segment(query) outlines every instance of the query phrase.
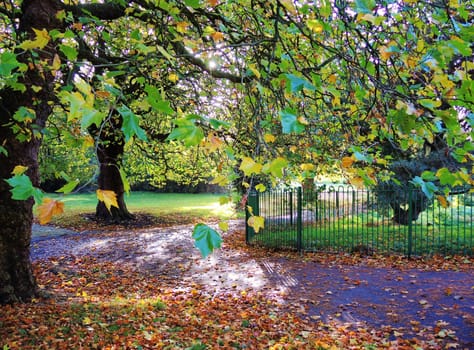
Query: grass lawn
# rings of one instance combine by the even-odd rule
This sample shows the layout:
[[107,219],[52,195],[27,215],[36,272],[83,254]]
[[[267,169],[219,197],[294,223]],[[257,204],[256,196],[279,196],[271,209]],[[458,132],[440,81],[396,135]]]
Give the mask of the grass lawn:
[[[218,201],[226,194],[210,194],[206,193],[196,194],[165,193],[143,192],[131,192],[125,199],[129,211],[134,214],[138,213],[150,215],[160,219],[161,222],[166,223],[182,224],[199,221],[224,220],[236,217],[236,213],[231,203],[223,205]],[[86,194],[71,194],[64,196],[56,194],[48,194],[47,196],[55,199],[59,199],[65,203],[64,213],[53,218],[52,223],[61,226],[72,227],[81,226],[85,214],[94,214],[97,203],[97,199],[95,193],[88,193]]]
[[[345,216],[336,220],[326,221],[314,221],[303,223],[301,231],[301,243],[302,249],[310,251],[353,251],[354,247],[363,247],[381,253],[395,253],[419,255],[431,255],[436,253],[447,254],[461,254],[474,255],[474,231],[471,217],[461,217],[457,214],[444,219],[440,222],[427,223],[417,221],[411,225],[411,229],[406,225],[398,225],[388,220],[378,219],[369,215],[361,216]],[[298,239],[296,220],[292,225],[287,221],[267,222],[264,229],[250,239],[258,244],[270,247],[277,247],[296,248]]]

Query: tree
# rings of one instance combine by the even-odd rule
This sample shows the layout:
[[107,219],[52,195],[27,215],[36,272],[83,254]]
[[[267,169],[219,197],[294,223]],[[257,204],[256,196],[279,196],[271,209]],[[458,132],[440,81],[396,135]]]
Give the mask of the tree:
[[[50,102],[54,101],[54,78],[52,66],[55,55],[55,46],[46,38],[49,30],[62,28],[63,24],[56,16],[61,7],[57,1],[24,1],[21,10],[20,24],[16,25],[13,11],[6,13],[13,16],[7,19],[3,14],[3,20],[11,21],[9,26],[2,29],[19,38],[26,36],[30,38],[18,48],[25,50],[20,56],[10,51],[2,51],[2,88],[0,92],[0,138],[1,151],[0,158],[0,179],[10,178],[13,171],[15,175],[10,182],[0,181],[0,221],[2,225],[2,232],[0,236],[0,302],[4,303],[19,300],[27,300],[36,294],[36,285],[31,269],[29,254],[31,236],[33,196],[39,197],[37,192],[30,192],[27,200],[15,200],[18,196],[18,192],[10,193],[10,184],[28,182],[37,186],[39,179],[37,158],[41,139],[40,133],[52,110]],[[22,165],[26,169],[24,174],[15,166]]]
[[[37,189],[37,156],[41,131],[54,106],[62,109],[84,137],[91,131],[100,157],[102,174],[110,173],[114,181],[105,181],[99,194],[106,207],[119,207],[123,186],[120,170],[124,152],[135,141],[165,135],[168,141],[190,146],[203,146],[210,152],[220,152],[228,157],[228,169],[221,168],[215,182],[226,182],[243,174],[249,186],[256,177],[274,183],[307,177],[326,164],[342,164],[355,184],[374,184],[378,170],[383,167],[388,177],[392,153],[383,151],[387,144],[405,152],[421,150],[426,142],[433,142],[442,122],[445,128],[444,137],[450,153],[467,165],[472,159],[472,141],[458,128],[457,109],[473,110],[472,85],[472,6],[462,1],[415,2],[410,0],[264,1],[147,1],[63,2],[50,1],[23,1],[21,8],[14,2],[0,10],[3,25],[0,68],[2,108],[0,154],[2,164],[0,192],[2,209],[1,223],[8,229],[0,241],[0,268],[1,302],[34,296],[34,283],[27,259],[31,220],[32,196],[41,199]],[[459,180],[472,183],[472,169],[463,166],[455,175],[447,168],[439,169],[432,175],[448,185]],[[218,100],[214,91],[227,93],[226,111],[233,113],[223,118],[212,113],[212,108],[203,104]],[[146,133],[144,128],[151,120],[167,120],[158,131]],[[204,226],[198,227],[200,238],[216,234]],[[60,204],[48,201],[49,214],[60,208]],[[417,183],[422,187],[433,180],[423,179]],[[210,242],[205,248],[207,253],[215,247]],[[21,223],[20,231],[9,222]]]

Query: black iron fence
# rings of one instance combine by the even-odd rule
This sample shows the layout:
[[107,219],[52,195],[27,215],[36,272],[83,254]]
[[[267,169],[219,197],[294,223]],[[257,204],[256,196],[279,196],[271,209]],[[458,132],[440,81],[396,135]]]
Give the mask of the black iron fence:
[[474,255],[473,211],[474,207],[474,196],[471,191],[447,197],[441,196],[429,200],[422,192],[414,188],[407,188],[402,191],[393,191],[393,189],[361,190],[346,186],[308,189],[273,190],[261,193],[250,192],[247,205],[253,209],[247,211],[247,221],[252,215],[264,217],[264,226],[257,233],[253,226],[246,225],[246,239],[248,244],[255,244],[273,248],[294,249],[301,251],[355,252],[366,253],[400,254],[405,256],[442,254],[447,255],[455,254]]

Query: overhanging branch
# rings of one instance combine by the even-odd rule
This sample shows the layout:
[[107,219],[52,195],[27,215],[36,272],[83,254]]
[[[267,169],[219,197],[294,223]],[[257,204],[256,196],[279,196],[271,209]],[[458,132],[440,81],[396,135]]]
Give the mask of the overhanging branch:
[[64,5],[65,10],[70,11],[76,17],[87,15],[85,16],[91,15],[101,20],[112,20],[120,18],[125,16],[125,7],[121,6],[114,2],[106,2],[104,3],[92,3],[72,5]]
[[181,42],[174,42],[173,44],[176,54],[181,56],[193,65],[197,66],[215,78],[224,79],[228,80],[235,83],[244,83],[250,81],[252,77],[238,75],[218,70],[214,70],[209,68],[207,64],[204,61],[188,52],[185,47]]

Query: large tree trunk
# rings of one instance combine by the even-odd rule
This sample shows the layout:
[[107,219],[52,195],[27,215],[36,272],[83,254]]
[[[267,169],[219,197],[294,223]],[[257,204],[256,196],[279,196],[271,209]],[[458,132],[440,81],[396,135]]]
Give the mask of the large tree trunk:
[[[33,218],[32,206],[33,200],[20,201],[11,199],[10,186],[4,181],[0,180],[0,299],[0,304],[31,299],[36,293],[36,286],[32,271],[30,260],[30,251],[31,229]],[[2,92],[2,112],[0,116],[0,144],[7,140],[6,148],[10,157],[0,156],[0,179],[10,178],[11,172],[16,165],[29,166],[28,174],[36,183],[38,178],[37,157],[39,143],[37,139],[27,143],[21,143],[16,140],[9,127],[5,127],[5,107],[13,106],[8,104],[9,98]]]
[[[53,89],[54,77],[49,70],[45,69],[40,70],[38,66],[30,65],[21,82],[26,85],[26,91],[22,93],[5,88],[0,91],[0,143],[7,151],[7,155],[0,153],[0,304],[27,300],[37,295],[37,289],[31,266],[30,255],[31,230],[33,218],[32,208],[34,203],[32,198],[20,201],[12,199],[9,186],[3,179],[12,177],[11,173],[15,166],[20,165],[28,167],[27,174],[35,185],[39,184],[38,161],[38,154],[40,143],[40,137],[37,132],[44,127],[47,119],[51,112],[50,102],[54,96]],[[22,17],[20,21],[20,31],[28,33],[32,40],[35,36],[31,28],[49,30],[60,27],[56,14],[62,5],[57,1],[53,0],[24,0],[22,7]],[[15,121],[12,116],[22,105],[35,111],[36,117],[31,123]],[[54,55],[54,43],[49,43],[47,47],[38,52],[39,59],[50,63]],[[17,59],[27,62],[30,57],[29,53],[25,53]],[[26,141],[18,139],[19,134],[29,136]],[[15,133],[11,127],[15,125],[23,130]],[[42,88],[38,91],[33,91],[33,86]]]
[[390,202],[390,205],[394,211],[394,215],[392,219],[395,223],[402,225],[408,225],[412,222],[416,221],[421,213],[427,209],[429,202],[426,197],[422,194],[415,192],[414,197],[411,201],[403,205],[395,201]]
[[103,202],[99,201],[96,208],[96,218],[100,220],[111,221],[115,222],[134,219],[134,217],[128,210],[124,198],[125,189],[120,173],[121,163],[124,151],[124,144],[125,146],[124,136],[121,130],[122,123],[122,119],[120,115],[114,115],[104,123],[100,129],[93,126],[89,128],[89,132],[93,135],[97,143],[97,155],[100,166],[99,172],[98,183],[99,189],[112,191],[116,193],[118,208],[112,206],[109,211]]

